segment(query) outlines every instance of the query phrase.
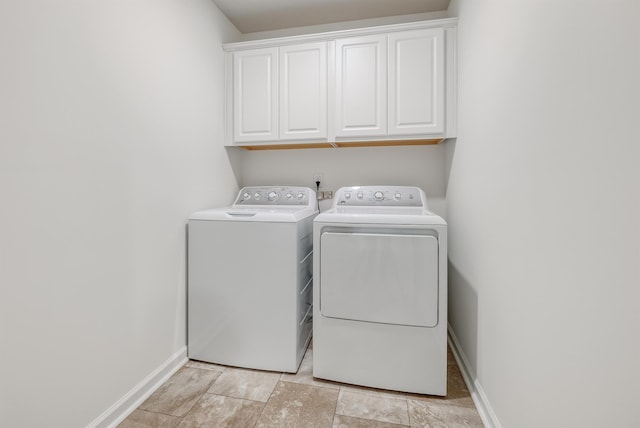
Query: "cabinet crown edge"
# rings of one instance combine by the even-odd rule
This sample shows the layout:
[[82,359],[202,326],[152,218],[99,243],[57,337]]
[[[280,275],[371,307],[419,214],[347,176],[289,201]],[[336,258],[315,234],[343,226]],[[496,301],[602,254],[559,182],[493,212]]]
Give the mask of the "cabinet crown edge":
[[290,44],[320,41],[331,41],[339,38],[363,36],[373,34],[386,33],[419,29],[457,27],[458,18],[447,18],[396,24],[351,29],[291,36],[236,42],[223,44],[223,50],[226,52],[232,52],[247,49],[254,49],[264,47],[277,47]]

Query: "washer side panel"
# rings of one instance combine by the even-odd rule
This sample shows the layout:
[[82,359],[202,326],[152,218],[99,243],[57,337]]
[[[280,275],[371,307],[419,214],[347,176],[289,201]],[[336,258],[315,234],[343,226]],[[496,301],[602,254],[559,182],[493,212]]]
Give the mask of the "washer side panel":
[[272,223],[229,221],[189,221],[188,358],[222,364],[268,370],[296,371],[297,316],[297,300],[299,293],[297,282],[298,266],[298,240],[296,223]]

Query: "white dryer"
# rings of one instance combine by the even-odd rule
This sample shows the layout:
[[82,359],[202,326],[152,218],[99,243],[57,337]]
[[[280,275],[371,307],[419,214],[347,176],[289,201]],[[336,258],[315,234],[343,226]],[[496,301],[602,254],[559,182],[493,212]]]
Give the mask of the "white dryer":
[[442,218],[428,210],[425,193],[417,187],[387,186],[344,187],[337,191],[332,208],[318,215],[314,221],[314,266],[313,377],[378,388],[435,395],[446,395],[447,357],[447,224]]
[[232,206],[197,212],[189,218],[188,235],[188,358],[196,360],[248,368],[296,373],[312,334],[312,222],[317,212],[315,191],[304,187],[243,187]]

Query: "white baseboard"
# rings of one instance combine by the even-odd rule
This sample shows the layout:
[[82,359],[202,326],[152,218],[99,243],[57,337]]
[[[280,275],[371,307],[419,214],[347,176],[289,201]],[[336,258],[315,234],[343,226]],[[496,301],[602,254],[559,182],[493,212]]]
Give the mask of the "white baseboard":
[[187,350],[186,346],[178,351],[163,363],[109,408],[88,425],[87,428],[110,428],[115,427],[119,424],[170,377],[187,362]]
[[453,354],[460,368],[464,380],[470,392],[475,405],[486,428],[502,428],[501,424],[492,408],[486,395],[476,376],[453,331],[449,324],[448,329],[449,336],[448,337],[450,346]]

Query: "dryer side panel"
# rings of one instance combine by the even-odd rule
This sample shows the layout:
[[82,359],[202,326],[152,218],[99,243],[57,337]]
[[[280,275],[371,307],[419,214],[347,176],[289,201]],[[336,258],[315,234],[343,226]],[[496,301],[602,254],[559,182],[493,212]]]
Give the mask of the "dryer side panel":
[[326,232],[321,235],[320,290],[320,313],[326,317],[360,321],[423,327],[435,327],[438,323],[438,238],[430,235],[416,235],[365,233]]

